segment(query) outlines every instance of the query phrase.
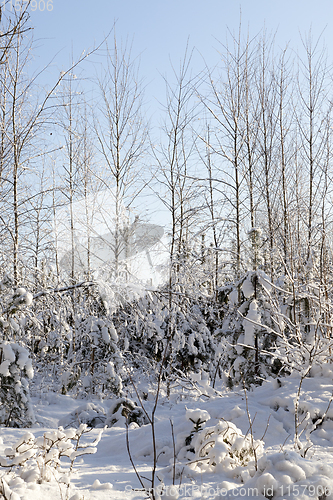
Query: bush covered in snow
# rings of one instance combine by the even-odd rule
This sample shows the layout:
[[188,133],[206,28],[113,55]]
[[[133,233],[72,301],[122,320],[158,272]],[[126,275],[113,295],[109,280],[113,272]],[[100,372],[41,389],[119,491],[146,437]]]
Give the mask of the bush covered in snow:
[[34,421],[34,414],[30,399],[29,385],[29,381],[33,376],[33,370],[31,361],[27,349],[16,343],[4,342],[0,344],[0,400],[1,404],[0,409],[0,424],[12,427],[29,427]]
[[302,498],[302,500],[308,500],[316,498],[323,500],[333,500],[333,489],[332,468],[320,462],[314,462],[301,458],[297,453],[290,451],[285,452],[265,454],[258,460],[258,471],[252,474],[253,477],[246,481],[246,486],[250,491],[254,491],[266,498],[277,500],[288,498]]
[[140,299],[131,304],[121,308],[114,314],[113,320],[119,335],[120,344],[132,366],[144,372],[150,372],[151,363],[157,364],[162,358],[166,346],[168,343],[166,370],[169,376],[175,368],[187,373],[200,371],[203,369],[214,374],[215,366],[214,356],[216,344],[212,333],[207,326],[203,311],[200,306],[192,300],[175,294],[173,298],[171,311],[169,307],[169,300],[166,291],[161,290],[156,293],[148,293]]
[[127,425],[134,423],[138,426],[148,424],[148,420],[143,410],[133,401],[127,398],[121,398],[114,400],[108,410],[107,417],[105,424],[109,427],[122,425],[122,426]]
[[13,292],[11,289],[11,281],[6,275],[0,284],[0,288],[2,307],[2,311],[0,319],[0,424],[12,427],[29,427],[34,421],[34,414],[30,400],[29,382],[33,377],[34,372],[28,350],[25,346],[25,340],[23,334],[25,322],[24,309],[32,304],[32,295],[23,288],[18,288]]
[[130,425],[133,422],[139,426],[149,423],[142,409],[133,400],[126,398],[117,398],[112,400],[107,412],[105,411],[103,407],[90,402],[80,406],[73,411],[68,415],[59,420],[59,426],[66,428],[72,427],[77,428],[81,425],[84,424],[90,427],[111,427],[115,425],[120,426]]
[[105,411],[103,407],[90,402],[80,406],[73,411],[69,414],[59,420],[58,425],[65,428],[79,428],[82,424],[86,425],[91,428],[98,427],[104,427],[105,423],[106,417]]
[[268,300],[267,293],[271,287],[269,279],[262,270],[248,272],[236,285],[225,289],[228,293],[225,304],[223,304],[223,315],[222,326],[218,333],[220,342],[219,350],[220,356],[220,363],[225,373],[229,387],[245,383],[249,387],[252,383],[260,384],[264,378],[280,373],[282,366],[278,358],[274,355],[276,336],[273,329],[272,308]]
[[[3,489],[7,490],[9,496],[4,497],[9,499],[20,498],[10,491],[10,487],[21,481],[28,483],[37,483],[50,482],[55,480],[60,484],[64,484],[68,494],[70,485],[70,478],[74,463],[77,458],[88,454],[92,454],[96,453],[98,444],[101,438],[102,429],[92,443],[86,442],[82,442],[83,437],[89,430],[86,424],[82,424],[76,429],[64,430],[61,426],[58,430],[52,431],[47,431],[41,436],[37,438],[30,432],[25,433],[19,440],[10,447],[5,449],[6,458],[0,458],[0,467],[7,471],[2,477],[2,481]],[[68,459],[66,463],[62,460],[64,457]],[[67,493],[66,498],[69,498]]]
[[74,290],[65,286],[62,293],[41,294],[36,301],[35,314],[39,321],[30,326],[33,350],[38,361],[36,368],[39,377],[51,390],[60,391],[64,394],[71,391],[81,398],[89,397],[95,393],[107,397],[121,394],[124,371],[122,353],[118,346],[118,335],[98,285],[87,287],[82,286]]
[[241,430],[232,422],[220,418],[217,424],[209,427],[205,424],[212,418],[206,410],[198,409],[190,410],[189,408],[186,412],[186,420],[193,423],[193,428],[184,441],[185,446],[180,449],[177,454],[177,458],[185,464],[187,459],[194,467],[198,467],[202,472],[206,472],[210,471],[220,473],[229,470],[244,468],[249,465],[254,469],[258,459],[263,453],[264,448],[262,441],[253,439],[251,434],[244,435]]
[[203,459],[200,468],[206,471],[210,469],[220,472],[238,467],[247,467],[251,461],[253,469],[255,460],[263,454],[263,443],[258,440],[253,440],[249,434],[244,436],[234,423],[222,420],[215,426],[206,428],[197,435],[193,444],[195,449],[195,455],[197,460]]

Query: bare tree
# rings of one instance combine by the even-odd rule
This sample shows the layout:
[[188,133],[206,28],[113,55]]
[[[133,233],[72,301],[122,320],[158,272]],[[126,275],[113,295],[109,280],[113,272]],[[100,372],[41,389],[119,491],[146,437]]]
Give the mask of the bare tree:
[[[221,276],[221,263],[225,262],[225,253],[228,253],[227,249],[222,247],[227,239],[226,235],[228,222],[225,217],[226,205],[226,199],[221,195],[219,176],[214,161],[215,155],[212,149],[210,133],[210,124],[206,122],[204,133],[199,133],[200,140],[197,147],[199,156],[202,163],[205,167],[207,172],[207,178],[197,178],[197,182],[206,185],[202,195],[205,210],[200,221],[203,247],[203,254],[202,259],[205,259],[205,253],[207,253],[209,272],[211,276],[210,281],[216,300],[218,297],[218,289],[219,285],[222,281]],[[207,252],[203,240],[206,235],[213,240]],[[224,256],[221,261],[220,255],[223,250]],[[205,145],[201,152],[201,145]]]
[[143,90],[138,77],[138,61],[132,58],[131,49],[128,45],[120,47],[114,35],[113,46],[106,45],[105,58],[100,72],[97,78],[97,83],[99,94],[99,101],[96,107],[98,111],[94,119],[94,128],[96,139],[96,147],[104,167],[99,177],[102,186],[109,191],[114,203],[114,217],[108,228],[113,239],[108,241],[114,257],[114,274],[118,277],[120,260],[126,254],[127,234],[129,229],[128,212],[134,201],[145,185],[144,174],[144,159],[147,146],[148,128],[143,115]]
[[7,28],[4,35],[2,49],[6,53],[0,53],[0,75],[1,81],[0,88],[2,95],[0,99],[2,120],[1,141],[2,158],[1,162],[1,185],[5,182],[9,187],[5,187],[7,205],[6,212],[8,223],[2,220],[5,231],[10,235],[14,283],[17,284],[19,280],[20,241],[23,229],[21,225],[22,217],[26,211],[25,200],[25,189],[23,181],[28,175],[30,169],[34,169],[43,155],[47,153],[47,148],[43,149],[41,135],[50,121],[55,109],[49,102],[58,86],[65,76],[92,52],[87,53],[79,58],[68,71],[63,71],[50,88],[42,91],[37,87],[36,78],[27,76],[27,66],[30,56],[32,45],[32,39],[28,35],[30,31],[29,16],[27,10],[29,3],[22,1],[20,13],[15,8],[14,21],[9,20]]
[[332,105],[328,95],[329,69],[326,51],[321,44],[321,36],[315,42],[310,31],[302,40],[305,53],[305,60],[299,59],[298,94],[297,110],[296,115],[300,148],[299,159],[307,172],[307,190],[306,205],[307,217],[306,230],[307,234],[306,253],[306,259],[310,258],[316,239],[317,215],[320,211],[320,189],[322,178],[322,172],[321,165],[325,163],[327,136],[325,132],[327,124],[330,120],[331,109]]
[[[209,86],[211,91],[208,97],[203,97],[202,101],[211,115],[214,133],[211,134],[210,146],[214,152],[220,159],[218,169],[218,177],[220,181],[220,192],[230,206],[229,212],[225,216],[229,219],[229,223],[235,236],[235,244],[233,249],[236,277],[240,276],[242,256],[242,227],[246,212],[245,175],[243,162],[246,131],[244,120],[249,113],[247,103],[249,89],[248,74],[248,59],[249,47],[247,41],[243,45],[240,25],[238,36],[232,36],[231,47],[227,44],[223,46],[223,54],[221,58],[223,65],[220,75],[215,75],[207,68]],[[252,194],[252,176],[249,187]],[[252,168],[253,162],[250,156],[249,164]],[[253,206],[250,211],[253,218]],[[249,139],[247,147],[251,148]]]
[[261,173],[258,177],[264,208],[265,218],[267,222],[268,258],[268,269],[271,279],[273,279],[275,257],[274,253],[275,242],[274,240],[277,227],[275,223],[274,214],[276,210],[277,196],[273,186],[277,187],[277,172],[275,167],[276,151],[277,129],[278,123],[276,119],[277,113],[277,105],[275,82],[274,51],[274,39],[269,39],[264,32],[258,44],[258,60],[256,85],[259,105],[258,115],[259,123],[259,131],[258,136],[260,156],[260,167]]
[[60,95],[60,99],[58,111],[58,123],[62,129],[65,145],[63,161],[62,185],[60,187],[64,200],[64,205],[68,207],[69,217],[70,251],[67,256],[68,264],[68,268],[72,284],[74,284],[77,276],[77,258],[75,234],[75,223],[76,215],[74,212],[74,204],[82,195],[82,191],[81,187],[83,176],[81,165],[81,150],[85,140],[85,134],[82,133],[81,120],[82,122],[82,92],[74,72],[69,72],[67,76],[63,79]]
[[294,137],[294,113],[292,107],[292,75],[287,61],[288,53],[286,47],[282,52],[277,63],[276,70],[276,89],[278,97],[278,125],[279,145],[278,145],[280,160],[281,183],[280,188],[280,201],[282,208],[282,235],[283,257],[286,265],[290,265],[292,244],[290,230],[289,204],[291,200],[290,193],[292,179],[290,175],[290,164],[294,153],[294,149],[291,145],[291,137]]
[[171,84],[165,77],[166,93],[165,118],[160,139],[160,147],[153,146],[153,152],[157,165],[155,177],[158,182],[158,195],[170,215],[170,243],[169,256],[170,260],[169,289],[172,290],[175,283],[179,281],[179,273],[186,259],[191,231],[190,227],[196,219],[196,213],[201,209],[197,198],[194,193],[198,194],[199,189],[194,176],[192,157],[195,153],[195,137],[192,133],[192,124],[195,112],[193,100],[196,78],[192,78],[190,71],[191,55],[187,49],[178,69],[172,68],[172,75],[176,84]]

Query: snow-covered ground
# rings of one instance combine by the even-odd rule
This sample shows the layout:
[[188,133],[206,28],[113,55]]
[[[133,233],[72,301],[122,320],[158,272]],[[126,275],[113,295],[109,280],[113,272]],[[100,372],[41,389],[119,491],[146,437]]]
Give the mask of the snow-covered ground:
[[[333,499],[333,408],[329,407],[332,394],[332,375],[306,378],[301,388],[299,404],[298,434],[302,449],[296,453],[294,445],[295,427],[294,407],[299,387],[299,376],[270,380],[246,394],[242,389],[233,392],[221,389],[218,393],[201,381],[191,393],[178,386],[168,399],[162,390],[157,408],[155,428],[157,452],[156,499],[164,487],[161,498],[172,499],[273,498],[277,500],[297,498],[302,500],[313,499]],[[39,458],[38,467],[33,456],[25,467],[0,468],[7,490],[8,499],[42,500],[49,499],[97,500],[134,499],[147,498],[132,467],[127,449],[124,419],[118,412],[119,421],[112,427],[105,428],[94,452],[76,458],[72,472],[69,476],[69,458],[62,457],[60,466],[41,480],[43,463]],[[99,424],[102,428],[114,408],[114,401],[88,401],[76,400],[67,395],[39,392],[32,397],[37,424],[29,429],[1,428],[0,450],[1,464],[11,463],[10,450],[28,431],[36,437],[55,435],[60,422],[64,428],[63,435],[71,436],[76,431],[70,431],[70,422],[77,428],[89,415],[105,413],[106,420]],[[151,428],[149,423],[139,427],[133,422],[129,427],[129,444],[133,461],[145,485],[151,477],[153,452]],[[83,435],[80,445],[86,443],[91,446],[102,430],[98,427]],[[152,392],[143,404],[150,415],[155,402]],[[256,450],[256,457],[252,453],[253,445]],[[68,476],[71,484],[67,488]]]

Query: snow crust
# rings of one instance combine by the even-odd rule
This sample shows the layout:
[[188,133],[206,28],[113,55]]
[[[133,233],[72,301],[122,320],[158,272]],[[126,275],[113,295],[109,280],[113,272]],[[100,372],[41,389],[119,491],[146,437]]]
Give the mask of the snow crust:
[[252,283],[249,278],[245,279],[242,285],[242,290],[245,298],[250,298],[254,293],[254,288]]
[[253,300],[250,304],[248,313],[243,323],[244,329],[244,337],[243,344],[250,346],[254,346],[254,333],[258,328],[256,324],[260,322],[260,313],[258,310],[258,306],[257,301]]
[[[209,391],[209,381],[198,386],[205,397],[198,395],[198,391],[181,395],[175,391],[168,400],[163,389],[156,413],[155,430],[158,459],[156,487],[162,488],[163,493],[159,498],[177,498],[181,500],[204,498],[217,500],[234,497],[282,500],[296,498],[303,500],[318,498],[333,500],[333,408],[328,407],[332,392],[332,375],[308,377],[303,382],[299,403],[300,425],[300,449],[294,448],[295,399],[301,378],[296,376],[266,381],[263,385],[247,393],[247,406],[242,388],[232,393],[219,386],[218,394]],[[0,443],[0,469],[9,499],[42,500],[46,498],[59,498],[59,487],[65,499],[66,488],[70,488],[68,498],[96,500],[144,499],[145,495],[130,462],[126,445],[126,430],[118,400],[87,401],[79,405],[78,401],[68,396],[45,394],[44,398],[34,396],[33,403],[37,421],[31,430],[2,428]],[[140,474],[149,478],[154,453],[150,423],[131,424],[127,431],[132,457]],[[57,482],[52,474],[45,475],[45,480],[39,482],[36,470],[29,465],[36,447],[41,446],[45,440],[62,440],[61,451],[63,455]],[[82,441],[86,454],[81,454],[66,444],[66,439],[72,439],[86,421],[95,426]],[[68,476],[64,459],[76,459],[73,475]],[[106,420],[114,416],[120,419],[112,426],[102,430]],[[12,463],[19,464],[23,459],[26,464],[23,468],[17,464],[11,473],[4,465]],[[176,455],[175,475],[177,488],[172,490],[174,451]],[[148,413],[155,403],[152,395],[145,403]],[[248,411],[252,419],[253,438],[249,428]],[[13,358],[11,350],[7,349],[6,356]],[[253,448],[256,452],[257,468],[254,459]],[[49,458],[57,458],[50,451]],[[170,423],[170,418],[173,426],[173,438]],[[181,474],[182,486],[178,488]]]

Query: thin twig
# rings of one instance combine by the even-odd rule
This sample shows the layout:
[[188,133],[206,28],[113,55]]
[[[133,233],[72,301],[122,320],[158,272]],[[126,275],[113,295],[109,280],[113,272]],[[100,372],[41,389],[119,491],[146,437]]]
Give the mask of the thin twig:
[[127,450],[129,457],[131,463],[137,477],[144,491],[146,491],[146,489],[143,483],[140,475],[137,470],[133,460],[132,457],[130,450],[129,441],[128,422],[126,418],[126,444]]
[[261,440],[262,442],[265,436],[269,426],[269,422],[272,415],[271,413],[268,418],[265,430],[263,436],[262,435]]
[[251,444],[253,451],[255,464],[255,468],[256,472],[258,470],[258,466],[256,450],[254,444],[254,438],[253,433],[252,420],[250,414],[248,405],[248,401],[247,392],[244,379],[242,374],[241,373],[244,389],[245,398],[246,406],[246,410],[249,423],[250,427]]
[[171,431],[172,435],[173,449],[173,480],[172,484],[174,485],[175,484],[175,480],[176,462],[176,453],[175,444],[174,431],[172,419],[170,418]]

